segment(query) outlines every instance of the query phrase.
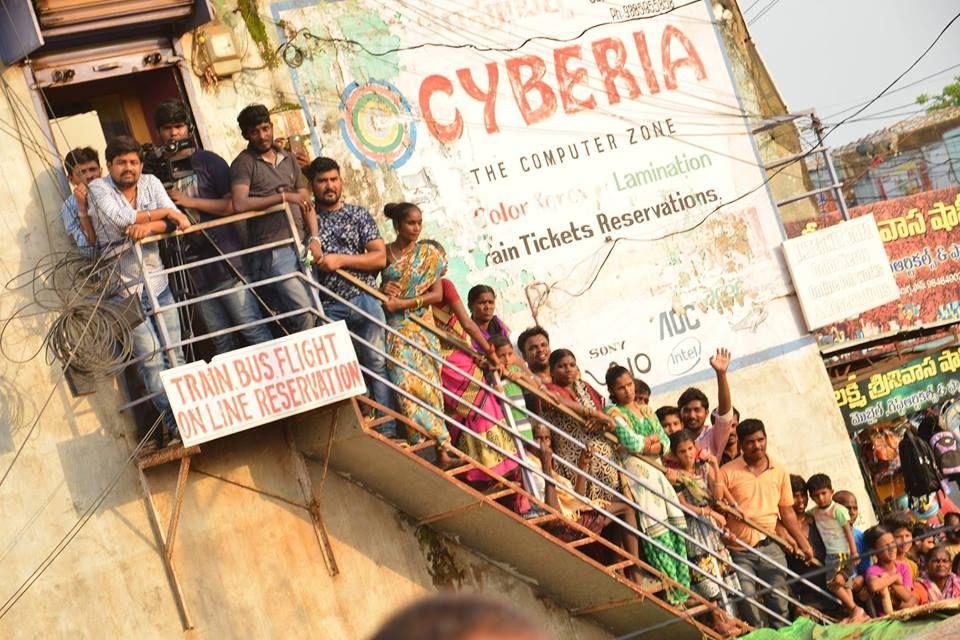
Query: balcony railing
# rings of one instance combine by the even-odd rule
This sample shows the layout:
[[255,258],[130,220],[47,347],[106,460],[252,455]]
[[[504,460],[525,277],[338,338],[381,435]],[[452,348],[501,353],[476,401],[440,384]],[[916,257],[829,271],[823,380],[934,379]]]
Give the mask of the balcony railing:
[[[534,477],[569,494],[588,506],[590,499],[558,484],[548,472],[530,461],[527,451],[538,451],[538,445],[518,431],[511,412],[515,408],[550,430],[553,439],[565,439],[581,450],[587,447],[548,421],[509,400],[503,393],[496,373],[489,372],[479,379],[434,353],[315,281],[310,267],[305,261],[298,272],[252,282],[227,260],[282,246],[293,246],[299,255],[303,252],[290,209],[283,207],[292,236],[288,239],[231,252],[222,252],[207,230],[273,213],[280,209],[240,214],[200,224],[182,231],[148,237],[132,246],[142,267],[143,261],[142,245],[194,233],[203,234],[219,254],[210,258],[162,269],[165,274],[178,274],[202,265],[223,262],[241,284],[240,288],[251,290],[267,313],[263,319],[215,332],[186,336],[173,343],[161,312],[173,309],[184,310],[202,301],[233,293],[232,289],[177,300],[173,305],[161,306],[148,281],[145,286],[151,304],[150,315],[156,320],[162,345],[172,363],[179,363],[177,349],[219,335],[241,331],[251,325],[269,323],[304,313],[312,314],[321,322],[330,322],[321,305],[321,296],[336,301],[430,359],[477,384],[499,402],[505,419],[493,416],[431,380],[381,348],[352,333],[355,343],[378,352],[386,361],[411,373],[451,402],[464,405],[510,434],[515,446],[509,450],[472,431],[466,424],[395,385],[391,380],[361,366],[364,375],[389,387],[392,391],[460,430],[462,438],[473,438],[518,466],[521,477],[505,477],[487,468],[451,443],[444,446],[460,463],[450,471],[436,468],[435,472],[497,513],[535,531],[543,538],[631,589],[642,603],[646,599],[670,615],[672,620],[685,622],[701,634],[711,637],[721,636],[703,621],[706,613],[727,603],[748,602],[782,624],[790,622],[757,598],[772,592],[811,616],[822,619],[822,614],[809,609],[795,598],[714,552],[680,527],[647,513],[628,491],[607,484],[557,455],[553,462],[595,485],[713,558],[725,568],[757,584],[757,593],[752,597],[731,586],[609,510],[597,506],[597,510],[626,535],[633,535],[718,587],[723,595],[719,605],[663,574],[650,563],[575,522],[567,520],[532,489]],[[366,435],[419,465],[430,464],[423,459],[424,451],[434,445],[428,432],[405,416],[362,396],[358,402],[387,416],[364,425]],[[257,288],[292,279],[304,282],[311,293],[312,305],[279,314],[257,292]],[[602,462],[615,468],[622,479],[641,485],[647,491],[720,534],[724,533],[718,526],[628,470],[617,461],[595,454]],[[387,419],[397,420],[424,439],[421,443],[407,448],[376,432],[375,426]],[[836,598],[763,553],[738,540],[743,548],[763,562],[777,567],[793,582],[799,582],[835,603]],[[481,359],[469,344],[433,325],[416,319],[422,330],[436,334],[444,344]],[[506,508],[497,501],[520,495],[544,514],[530,519]],[[461,477],[466,471],[480,469],[491,479],[490,492],[480,492]],[[601,564],[584,553],[584,546],[595,544],[617,559],[611,564]],[[567,543],[551,532],[551,524],[561,521],[581,537]],[[689,605],[686,609],[672,606],[664,596],[664,588],[686,593]],[[527,391],[574,419],[581,418],[521,380]],[[342,270],[339,275],[382,301],[385,296]],[[636,583],[626,579],[623,571],[634,566],[652,579]],[[441,512],[425,518],[422,523],[430,525],[450,516]],[[124,405],[123,410],[150,399],[144,396]],[[656,462],[642,458],[643,462],[663,471]],[[599,613],[588,607],[584,614]],[[275,324],[287,332],[282,323]]]

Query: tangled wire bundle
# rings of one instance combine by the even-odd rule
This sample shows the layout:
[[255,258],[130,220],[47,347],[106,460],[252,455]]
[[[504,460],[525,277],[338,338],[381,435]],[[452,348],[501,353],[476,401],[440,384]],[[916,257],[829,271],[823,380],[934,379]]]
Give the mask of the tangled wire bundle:
[[[35,267],[14,277],[4,287],[10,291],[29,289],[33,300],[18,308],[0,327],[0,351],[7,359],[19,364],[30,361],[46,348],[48,364],[56,360],[83,374],[99,379],[115,375],[130,358],[132,353],[131,326],[119,309],[106,301],[119,290],[119,265],[116,251],[90,256],[73,251],[49,254],[40,259]],[[13,358],[8,351],[8,330],[13,322],[46,313],[57,313],[56,317],[38,348],[25,358]]]

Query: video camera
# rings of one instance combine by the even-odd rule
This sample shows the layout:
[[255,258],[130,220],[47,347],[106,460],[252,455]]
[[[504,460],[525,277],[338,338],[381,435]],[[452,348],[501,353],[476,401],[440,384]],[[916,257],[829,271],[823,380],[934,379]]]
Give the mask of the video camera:
[[188,176],[193,173],[190,157],[175,160],[171,160],[173,156],[186,149],[196,149],[196,144],[192,136],[178,140],[173,140],[163,145],[155,145],[151,143],[141,145],[141,153],[143,164],[143,173],[154,175],[162,182],[165,188],[171,188],[177,180]]

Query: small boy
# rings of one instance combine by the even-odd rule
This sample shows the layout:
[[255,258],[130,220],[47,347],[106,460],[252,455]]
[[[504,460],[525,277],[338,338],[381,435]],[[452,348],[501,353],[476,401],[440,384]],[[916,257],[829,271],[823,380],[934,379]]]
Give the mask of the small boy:
[[683,425],[678,407],[666,405],[657,409],[655,413],[662,427],[668,436],[680,431],[683,429]]
[[937,543],[932,529],[925,524],[918,523],[913,526],[912,530],[913,546],[908,556],[918,565],[918,569],[921,574],[926,571],[925,563],[927,555],[936,545]]
[[517,407],[524,407],[524,390],[514,381],[514,377],[522,377],[526,374],[509,339],[501,335],[495,335],[490,337],[490,343],[494,347],[497,358],[505,368],[508,377],[500,382],[504,393],[510,402],[513,421],[519,433],[527,440],[533,440],[533,430],[530,416]]
[[847,583],[853,575],[848,566],[848,560],[858,554],[852,531],[850,514],[846,507],[833,501],[833,490],[830,478],[824,474],[815,474],[807,480],[807,488],[810,498],[816,505],[809,513],[824,543],[826,552],[824,564],[827,569],[827,585],[831,592],[839,598],[850,615],[855,618],[866,615],[855,603],[851,586]]
[[855,526],[858,519],[859,509],[856,497],[852,492],[845,490],[839,490],[834,493],[833,500],[846,508],[850,516],[850,523],[856,545],[857,553],[860,557],[856,569],[857,575],[861,576],[865,575],[866,571],[872,563],[872,561],[869,551],[864,542],[864,533]]
[[651,393],[651,390],[648,384],[638,378],[634,378],[635,388],[635,396],[638,403],[642,405],[648,405]]
[[802,530],[811,522],[810,518],[807,512],[808,500],[808,489],[806,481],[800,475],[790,474],[789,478],[794,501],[793,502],[793,509]]
[[948,512],[943,518],[946,539],[945,546],[951,556],[951,562],[960,554],[960,513],[952,512]]

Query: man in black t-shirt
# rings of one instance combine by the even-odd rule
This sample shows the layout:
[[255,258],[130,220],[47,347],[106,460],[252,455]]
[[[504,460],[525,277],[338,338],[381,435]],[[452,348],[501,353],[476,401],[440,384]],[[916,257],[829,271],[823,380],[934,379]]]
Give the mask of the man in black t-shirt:
[[[187,273],[198,295],[224,292],[220,295],[196,304],[209,334],[262,320],[263,315],[250,289],[241,289],[241,276],[246,277],[246,267],[241,257],[233,257],[230,262],[220,261],[188,269]],[[222,158],[213,152],[190,148],[180,151],[169,159],[174,162],[189,160],[191,173],[176,180],[168,192],[172,200],[196,222],[204,222],[234,213],[230,192],[229,167]],[[201,260],[241,250],[243,246],[235,225],[230,224],[186,235],[189,261]],[[192,135],[184,105],[179,100],[168,100],[159,104],[155,112],[155,124],[163,144],[188,138]],[[239,331],[249,345],[269,341],[273,337],[265,323],[245,327]],[[237,331],[210,337],[217,352],[222,353],[238,348]]]
[[[234,160],[230,168],[231,191],[236,212],[264,210],[286,203],[290,206],[297,234],[317,260],[320,255],[316,216],[304,176],[295,156],[275,143],[269,111],[262,105],[250,105],[241,111],[237,119],[242,134],[249,144]],[[252,274],[256,280],[295,274],[300,271],[299,246],[288,243],[252,254],[250,261]],[[301,278],[288,277],[263,288],[263,293],[273,308],[281,312],[314,307],[310,293]],[[248,220],[248,245],[255,246],[291,239],[291,230],[285,213],[278,212]],[[315,314],[304,313],[283,321],[289,332],[312,328],[315,324]]]

